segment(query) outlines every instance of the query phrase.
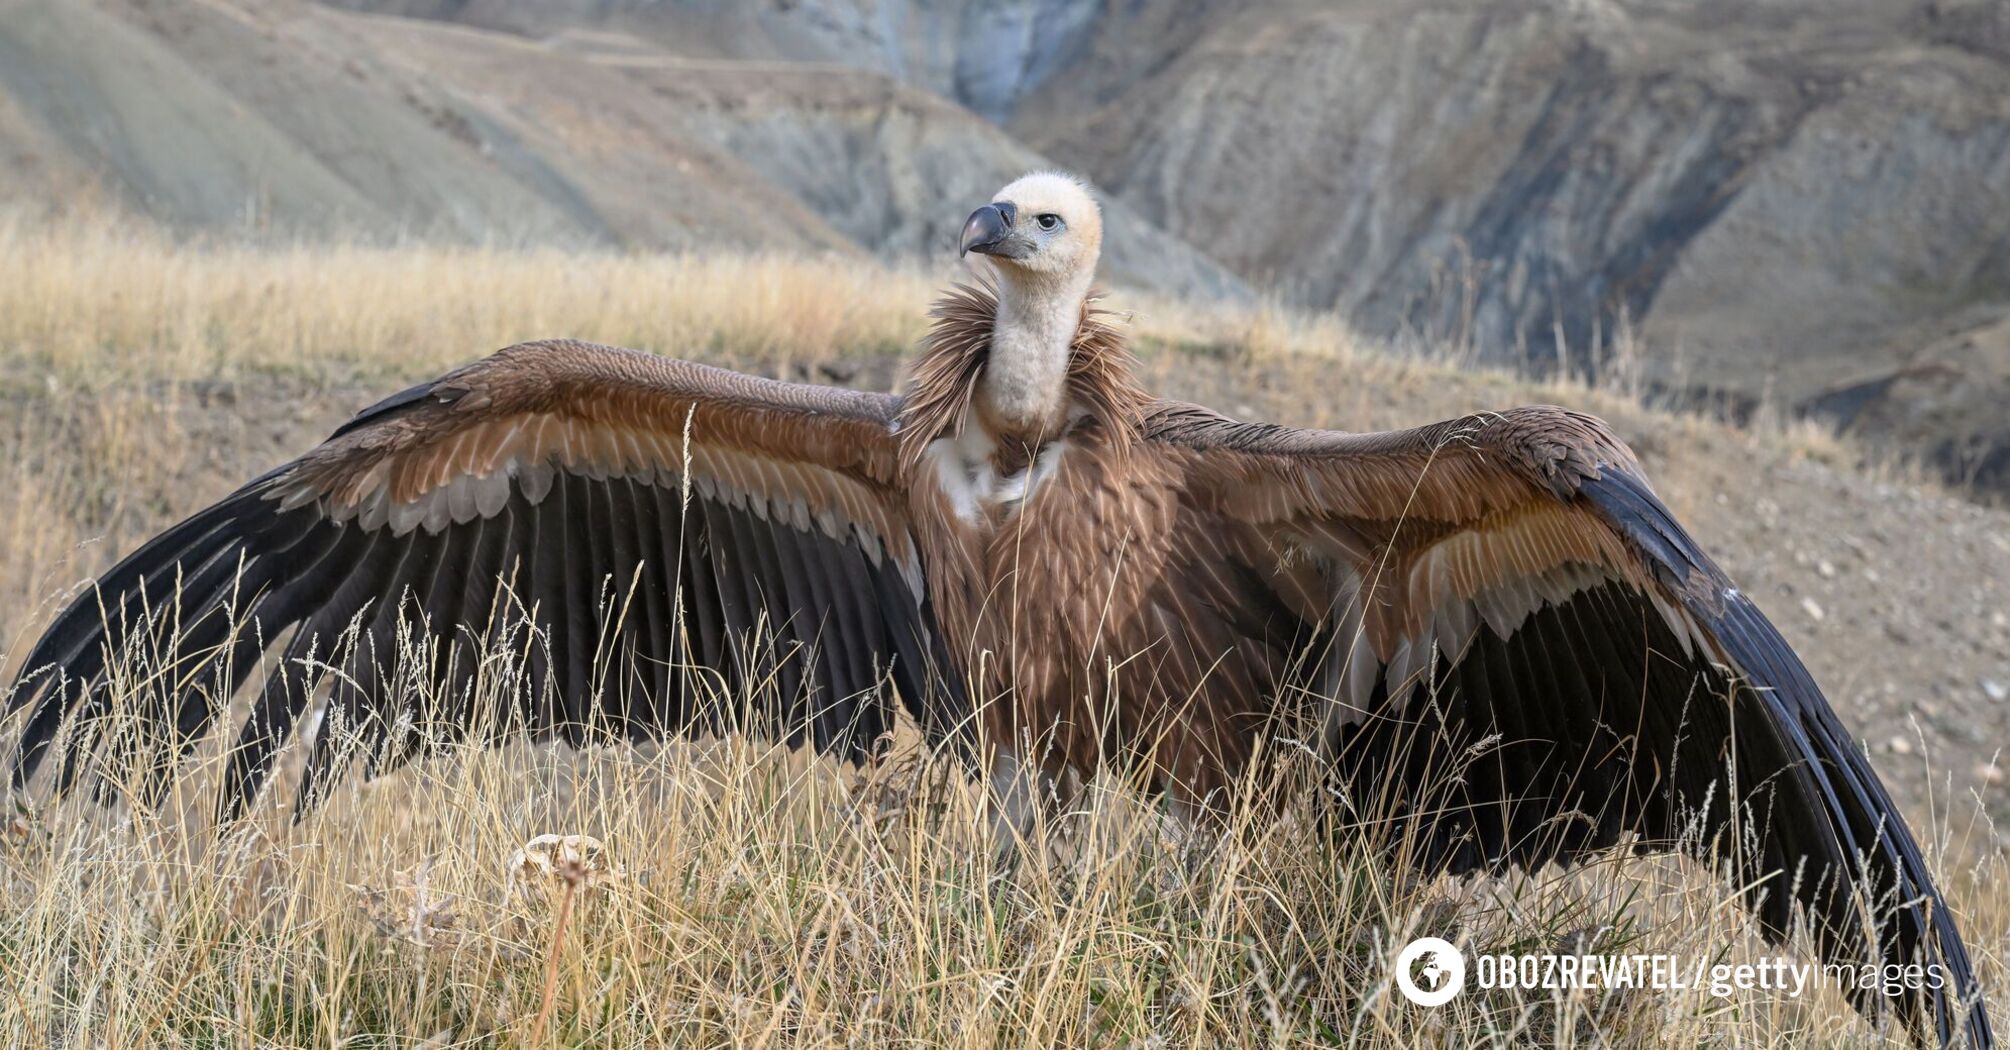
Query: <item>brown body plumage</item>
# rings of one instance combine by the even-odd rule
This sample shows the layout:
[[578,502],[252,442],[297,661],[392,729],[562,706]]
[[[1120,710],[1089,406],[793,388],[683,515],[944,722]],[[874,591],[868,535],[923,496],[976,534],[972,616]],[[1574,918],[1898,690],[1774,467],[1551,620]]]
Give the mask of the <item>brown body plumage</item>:
[[[1411,844],[1411,862],[1456,873],[1567,860],[1626,841],[1690,847],[1736,875],[1770,930],[1783,934],[1799,906],[1830,959],[1942,965],[1949,983],[1898,1011],[1944,1038],[1989,1042],[1988,1024],[1954,923],[1893,803],[1792,650],[1656,500],[1631,453],[1596,419],[1554,407],[1522,408],[1393,433],[1356,435],[1247,423],[1151,397],[1136,387],[1121,335],[1088,294],[1101,235],[1095,205],[1072,181],[1040,175],[1012,184],[965,225],[964,247],[993,256],[995,283],[951,291],[901,396],[782,383],[630,351],[562,341],[517,345],[370,408],[324,443],[141,547],[66,610],[30,654],[9,706],[27,713],[14,781],[25,788],[69,723],[82,727],[59,769],[67,784],[111,695],[107,666],[172,593],[180,616],[157,709],[171,769],[257,668],[271,667],[231,748],[222,811],[241,813],[310,709],[327,704],[307,762],[307,798],[340,758],[330,741],[351,728],[392,762],[412,751],[409,725],[423,694],[468,730],[659,736],[733,725],[865,761],[906,710],[932,742],[963,751],[994,779],[1001,814],[1022,826],[1066,779],[1116,767],[1198,811],[1223,804],[1267,734],[1284,725],[1322,747],[1346,815]],[[471,707],[473,658],[436,661],[418,695],[383,660],[411,632],[454,650],[477,642],[527,654],[527,675],[500,710]]]

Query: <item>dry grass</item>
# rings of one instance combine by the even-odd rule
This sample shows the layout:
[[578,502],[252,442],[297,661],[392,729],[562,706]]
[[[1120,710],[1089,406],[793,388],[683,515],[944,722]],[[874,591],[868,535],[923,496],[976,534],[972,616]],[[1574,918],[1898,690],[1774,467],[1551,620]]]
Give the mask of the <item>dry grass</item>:
[[[458,749],[368,785],[354,779],[297,826],[274,810],[220,838],[186,820],[207,779],[198,769],[165,805],[97,807],[83,799],[19,810],[0,842],[0,1037],[18,1046],[866,1045],[1035,1046],[1883,1045],[1832,992],[1799,1001],[1763,992],[1468,995],[1436,1012],[1409,1007],[1391,991],[1388,958],[1415,934],[1463,937],[1477,948],[1545,949],[1592,929],[1597,949],[1743,961],[1769,956],[1726,888],[1678,863],[1612,857],[1579,871],[1494,880],[1419,880],[1296,808],[1238,812],[1231,835],[1194,841],[1124,785],[1102,785],[1054,848],[1038,848],[1010,875],[994,871],[968,783],[911,751],[859,775],[744,739],[676,747]],[[157,527],[309,441],[327,419],[295,419],[288,399],[348,404],[520,338],[560,333],[779,370],[803,361],[876,366],[918,335],[931,278],[805,260],[561,255],[534,251],[182,248],[113,226],[53,231],[15,225],[0,238],[0,583],[0,669],[21,648],[61,588]],[[1271,309],[1231,315],[1145,302],[1136,321],[1160,374],[1221,357],[1260,365],[1301,354],[1343,357],[1364,389],[1398,389],[1439,366],[1362,351],[1336,323]],[[1990,987],[2010,984],[2010,867],[1988,830],[1918,813]],[[606,852],[525,865],[514,855],[538,834],[592,835]],[[1282,788],[1308,797],[1287,760]]]
[[[1320,824],[1304,764],[1286,754],[1266,788],[1300,803],[1238,810],[1226,835],[1193,834],[1121,784],[1103,784],[1013,870],[995,868],[976,793],[958,771],[909,748],[859,774],[741,738],[682,746],[476,749],[458,745],[382,781],[347,780],[325,807],[292,825],[283,789],[254,821],[216,839],[201,820],[217,770],[215,749],[198,758],[163,805],[140,805],[142,769],[106,764],[111,809],[79,797],[18,816],[0,848],[0,965],[13,996],[0,1003],[0,1027],[11,1045],[212,1046],[573,1045],[1008,1046],[1872,1045],[1880,1039],[1825,988],[1802,1000],[1750,991],[1717,1001],[1698,991],[1472,993],[1435,1012],[1409,1006],[1391,989],[1389,959],[1413,936],[1445,936],[1477,952],[1571,950],[1746,962],[1771,956],[1724,886],[1675,861],[1609,858],[1577,871],[1502,879],[1418,880],[1392,865],[1354,828]],[[1998,886],[2005,873],[1995,859],[1971,874]],[[119,697],[126,710],[145,710],[144,685]],[[484,688],[509,688],[503,672],[483,675]]]
[[144,227],[115,224],[53,226],[0,222],[8,254],[0,263],[0,341],[14,361],[65,384],[226,378],[247,370],[292,370],[323,378],[349,368],[371,373],[442,369],[475,353],[531,338],[557,336],[753,361],[822,360],[841,352],[894,351],[909,344],[920,322],[903,303],[926,292],[919,275],[892,274],[848,260],[735,256],[635,256],[531,250],[498,251],[419,245],[395,249],[317,245],[286,250],[240,246],[177,247]]

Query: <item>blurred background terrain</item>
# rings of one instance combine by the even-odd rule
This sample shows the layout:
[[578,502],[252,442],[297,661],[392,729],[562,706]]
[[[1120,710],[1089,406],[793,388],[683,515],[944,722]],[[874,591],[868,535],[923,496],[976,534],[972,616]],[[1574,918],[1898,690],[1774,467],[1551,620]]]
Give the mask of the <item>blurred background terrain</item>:
[[1616,374],[1673,404],[1706,404],[1738,421],[1769,408],[1811,414],[1990,502],[2010,494],[2010,8],[1995,0],[1547,0],[1301,3],[874,0],[0,0],[0,207],[121,209],[186,233],[639,248],[829,251],[900,263],[941,260],[965,210],[1021,170],[1050,164],[1086,173],[1112,202],[1109,274],[1119,285],[1200,299],[1263,299],[1340,316],[1368,337],[1455,347],[1482,361],[1597,378]]

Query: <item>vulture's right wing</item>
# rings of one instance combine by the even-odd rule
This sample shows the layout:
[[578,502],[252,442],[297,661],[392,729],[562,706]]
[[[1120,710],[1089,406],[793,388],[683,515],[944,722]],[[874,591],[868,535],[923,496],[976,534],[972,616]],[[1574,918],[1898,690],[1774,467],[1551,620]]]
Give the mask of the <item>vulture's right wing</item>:
[[[1799,904],[1830,962],[1931,967],[1941,983],[1890,1000],[1901,1014],[1976,1047],[1989,1045],[1989,1026],[1962,941],[1903,817],[1810,675],[1771,623],[1701,550],[1649,488],[1632,455],[1597,419],[1553,407],[1528,407],[1399,432],[1358,435],[1237,422],[1193,406],[1161,404],[1147,420],[1148,435],[1188,463],[1189,494],[1207,522],[1187,542],[1211,548],[1241,584],[1246,622],[1319,625],[1310,667],[1341,777],[1364,825],[1391,828],[1420,865],[1463,872],[1566,861],[1631,839],[1636,848],[1685,848],[1735,874],[1772,934],[1785,933]],[[1855,987],[1857,1002],[1875,1012],[1885,998]]]
[[[100,744],[98,726],[121,694],[164,749],[163,774],[202,737],[254,670],[266,674],[232,749],[220,807],[227,817],[245,808],[314,698],[313,680],[333,683],[304,775],[304,800],[335,761],[344,728],[358,732],[374,769],[407,757],[414,743],[446,734],[494,738],[516,727],[578,740],[594,730],[637,736],[676,733],[724,720],[858,760],[893,726],[895,691],[933,736],[962,717],[926,600],[920,557],[908,526],[890,427],[896,398],[773,381],[616,348],[555,341],[520,345],[374,405],[313,450],[146,543],[73,601],[29,654],[8,706],[31,709],[13,774],[17,788],[28,783],[56,740],[69,739],[60,779],[66,787]],[[498,652],[522,667],[501,698],[476,706],[477,678],[493,677]],[[400,656],[430,637],[433,651],[419,667]],[[291,628],[290,642],[274,656],[261,654]]]

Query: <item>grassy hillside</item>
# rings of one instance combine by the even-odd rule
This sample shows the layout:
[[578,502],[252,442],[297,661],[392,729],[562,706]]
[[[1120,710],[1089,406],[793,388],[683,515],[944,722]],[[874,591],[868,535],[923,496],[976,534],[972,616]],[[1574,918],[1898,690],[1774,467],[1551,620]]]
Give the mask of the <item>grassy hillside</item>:
[[[1670,952],[1737,962],[1772,956],[1724,888],[1681,862],[1611,858],[1576,871],[1492,880],[1416,880],[1287,802],[1282,819],[1242,812],[1226,840],[1190,836],[1117,784],[1009,876],[992,870],[961,775],[908,752],[862,775],[740,741],[662,748],[457,750],[371,785],[349,780],[329,805],[295,825],[276,809],[217,842],[191,818],[215,756],[161,809],[68,803],[17,810],[0,846],[0,1039],[20,1046],[1052,1045],[1883,1045],[1830,990],[1799,999],[1768,992],[1471,995],[1429,1014],[1392,994],[1387,959],[1414,935],[1464,936],[1478,949]],[[876,271],[846,259],[407,249],[180,247],[114,226],[55,229],[0,226],[0,670],[10,668],[56,601],[146,535],[309,445],[355,408],[394,388],[518,339],[567,334],[801,378],[876,386],[890,382],[943,275]],[[1854,450],[1792,427],[1738,431],[1645,410],[1623,390],[1539,385],[1359,346],[1334,322],[1276,311],[1222,313],[1124,297],[1150,384],[1245,416],[1365,430],[1540,399],[1603,413],[1640,452],[1664,497],[1800,648],[1928,841],[1990,988],[2010,984],[2010,864],[1988,821],[2004,802],[1994,758],[2007,713],[1978,683],[2010,679],[2010,518],[1860,468]],[[551,875],[512,854],[539,834],[593,835],[605,853]],[[1288,755],[1275,786],[1299,801],[1307,794]]]

